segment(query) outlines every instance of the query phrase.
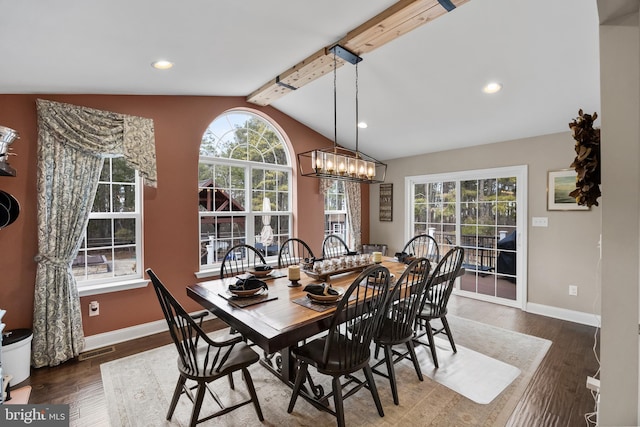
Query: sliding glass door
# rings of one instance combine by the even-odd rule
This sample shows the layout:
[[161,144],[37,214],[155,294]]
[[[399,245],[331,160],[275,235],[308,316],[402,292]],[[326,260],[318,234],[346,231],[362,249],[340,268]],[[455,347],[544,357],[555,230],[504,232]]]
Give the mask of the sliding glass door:
[[406,179],[408,211],[411,213],[406,232],[406,240],[417,234],[428,234],[436,238],[442,255],[453,246],[462,246],[465,251],[464,265],[465,273],[456,284],[456,292],[464,295],[509,305],[522,307],[526,288],[526,166],[513,167],[408,177]]

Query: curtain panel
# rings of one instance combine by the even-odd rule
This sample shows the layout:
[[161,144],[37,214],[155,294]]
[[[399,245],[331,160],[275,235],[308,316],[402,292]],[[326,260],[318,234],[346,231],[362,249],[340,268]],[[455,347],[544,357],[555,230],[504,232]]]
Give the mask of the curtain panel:
[[77,287],[72,271],[72,263],[78,251],[91,209],[97,188],[104,157],[112,155],[123,155],[129,165],[139,170],[147,185],[156,186],[155,146],[153,120],[38,99],[37,103],[38,119],[38,173],[37,182],[38,254],[35,258],[37,265],[34,301],[34,316],[32,350],[32,362],[33,367],[54,366],[78,355],[84,346],[81,310]]

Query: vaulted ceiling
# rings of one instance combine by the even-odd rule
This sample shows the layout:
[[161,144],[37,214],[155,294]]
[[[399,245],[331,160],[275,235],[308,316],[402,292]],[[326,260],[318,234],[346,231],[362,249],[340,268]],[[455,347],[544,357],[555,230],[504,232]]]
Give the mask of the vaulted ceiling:
[[[451,0],[457,8],[430,16],[441,8],[437,1],[333,0],[314,2],[275,0],[191,0],[182,3],[166,0],[58,0],[54,2],[0,0],[3,23],[0,27],[0,93],[141,94],[242,96],[257,104],[269,104],[333,140],[334,132],[333,72],[330,66],[303,82],[297,72],[315,56],[323,56],[325,47],[345,43],[364,58],[358,66],[359,118],[370,126],[359,131],[360,150],[381,160],[564,131],[579,109],[600,112],[599,80],[598,18],[595,0]],[[338,144],[353,148],[355,144],[355,67],[348,63],[337,70]],[[431,5],[414,19],[429,18],[408,32],[403,25],[390,32],[391,36],[367,50],[368,44],[347,44],[369,20],[393,17],[392,22],[407,25],[404,15],[391,15],[390,10]],[[157,59],[169,59],[176,64],[171,70],[159,71],[149,65]],[[275,83],[276,78],[298,89],[264,97],[270,89],[284,87]],[[480,90],[489,81],[501,82],[503,90],[492,96]],[[373,33],[390,24],[387,18],[373,26]]]

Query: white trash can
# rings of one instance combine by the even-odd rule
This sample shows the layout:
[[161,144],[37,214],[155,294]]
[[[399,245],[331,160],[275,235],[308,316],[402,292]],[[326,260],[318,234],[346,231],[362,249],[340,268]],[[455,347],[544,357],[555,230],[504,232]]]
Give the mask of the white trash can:
[[3,375],[12,375],[11,386],[16,385],[29,378],[30,374],[31,345],[32,337],[32,332],[28,329],[17,329],[4,332],[2,339],[2,367]]

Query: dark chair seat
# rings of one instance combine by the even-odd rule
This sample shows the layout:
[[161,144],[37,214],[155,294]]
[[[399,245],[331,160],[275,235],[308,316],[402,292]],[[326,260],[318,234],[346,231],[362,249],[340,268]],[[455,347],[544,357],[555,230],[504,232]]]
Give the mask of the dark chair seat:
[[200,346],[197,351],[196,356],[195,363],[184,363],[180,357],[178,360],[178,368],[187,378],[196,380],[204,376],[211,376],[220,377],[237,371],[259,361],[259,355],[254,351],[244,342],[238,341],[240,337],[228,335],[232,340],[236,342],[224,356],[226,360],[218,365],[212,365],[210,359],[214,357],[209,346]]
[[444,316],[448,313],[448,309],[446,307],[442,308],[439,306],[429,302],[426,302],[420,311],[418,316],[422,318],[438,318]]
[[315,367],[320,373],[330,375],[342,375],[350,373],[363,368],[369,362],[370,356],[370,351],[369,346],[358,345],[357,343],[349,342],[348,337],[334,338],[334,345],[346,345],[354,348],[354,351],[343,357],[337,352],[329,355],[326,360],[318,360],[317,355],[322,354],[326,345],[327,336],[311,341],[297,348],[293,349],[293,354],[299,359]]

